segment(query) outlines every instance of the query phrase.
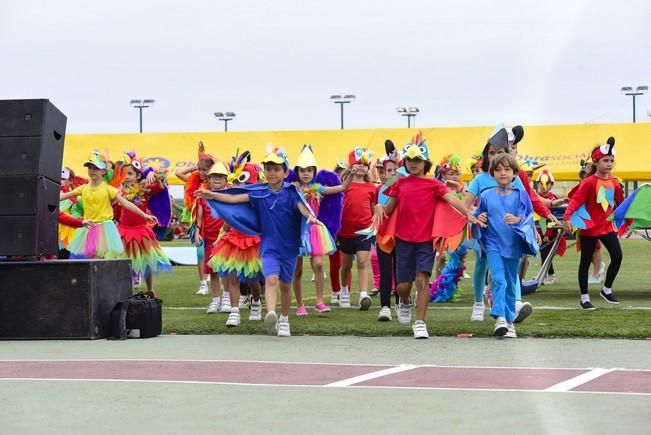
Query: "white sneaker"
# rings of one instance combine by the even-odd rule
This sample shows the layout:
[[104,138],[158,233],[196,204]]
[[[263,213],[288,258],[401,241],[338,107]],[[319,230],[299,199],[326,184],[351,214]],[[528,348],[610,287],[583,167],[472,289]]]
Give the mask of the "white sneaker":
[[349,308],[351,307],[350,300],[350,291],[341,290],[339,293],[339,306],[342,308]]
[[222,307],[221,312],[225,312],[230,313],[232,307],[230,297],[230,293],[225,291],[222,296]]
[[230,313],[228,318],[226,322],[226,326],[229,327],[235,327],[240,325],[240,321],[241,321],[239,309],[235,310],[234,308]]
[[363,311],[367,311],[371,305],[372,304],[372,300],[368,294],[368,293],[364,291],[365,292],[360,292],[359,303],[359,310]]
[[396,307],[396,313],[398,320],[400,324],[407,325],[411,323],[411,304],[405,304],[399,301]]
[[219,313],[221,309],[221,303],[219,300],[215,301],[213,300],[209,305],[206,312],[209,314]]
[[262,320],[261,311],[261,301],[259,300],[257,301],[252,301],[250,307],[249,321],[258,321]]
[[331,294],[330,305],[337,306],[339,305],[339,293],[335,292],[332,292]]
[[391,309],[387,306],[383,306],[379,312],[378,317],[377,316],[378,321],[390,321],[392,320]]
[[289,321],[288,319],[285,320],[281,320],[278,322],[277,335],[279,337],[291,337]]
[[602,278],[605,273],[606,267],[606,264],[603,260],[600,264],[600,267],[598,275]]
[[514,323],[511,323],[507,324],[507,331],[504,335],[505,338],[517,338],[517,336],[515,328],[513,324]]
[[494,331],[494,335],[500,337],[504,336],[508,331],[508,325],[504,317],[498,317],[495,324]]
[[475,302],[473,305],[472,312],[470,320],[473,321],[483,321],[484,319],[484,312],[485,306],[483,302]]
[[310,281],[313,282],[315,281],[315,274],[313,273],[311,278]]
[[195,293],[198,295],[208,295],[209,289],[208,282],[206,281],[201,281],[197,292]]
[[463,277],[465,279],[470,279],[471,277],[471,275],[467,274],[469,273],[464,272]]
[[278,318],[277,314],[273,311],[267,313],[264,319],[264,322],[266,329],[268,335],[276,335],[278,331]]
[[414,338],[417,339],[425,339],[429,338],[429,336],[426,325],[423,320],[416,320],[412,326],[412,329],[414,334]]
[[556,281],[556,275],[554,274],[547,274],[545,278],[543,280],[543,285],[551,285],[555,283]]
[[588,278],[588,284],[598,284],[602,282],[602,277],[599,275],[590,275]]
[[250,307],[251,301],[249,296],[241,295],[240,296],[238,305],[240,309],[244,309]]
[[528,302],[516,301],[516,316],[513,323],[520,323],[524,321],[531,314],[533,310],[532,305]]

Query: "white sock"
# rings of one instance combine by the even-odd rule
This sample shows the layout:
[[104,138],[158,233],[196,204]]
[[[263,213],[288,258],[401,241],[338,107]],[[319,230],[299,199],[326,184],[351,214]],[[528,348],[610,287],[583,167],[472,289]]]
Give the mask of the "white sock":
[[232,307],[231,309],[231,313],[233,313],[234,312],[239,313],[239,307]]
[[363,297],[368,295],[368,292],[366,291],[360,291],[360,297]]
[[221,299],[219,298],[221,297],[213,297],[212,301],[215,303],[219,303]]
[[204,285],[203,284],[207,285],[208,283],[208,281],[206,280],[202,280],[201,279],[200,284]]
[[341,290],[339,291],[347,293],[349,292],[349,290],[347,286],[342,286]]
[[612,293],[612,289],[610,288],[608,288],[604,286],[602,290],[604,294],[606,294],[607,295]]
[[284,316],[282,315],[279,317],[279,321],[282,322],[288,322],[289,320],[288,321],[288,316],[286,315]]
[[484,306],[484,302],[482,301],[479,302],[475,301],[474,304],[475,306],[479,306],[483,307]]
[[589,294],[582,294],[580,295],[581,303],[589,302],[590,301],[590,297]]

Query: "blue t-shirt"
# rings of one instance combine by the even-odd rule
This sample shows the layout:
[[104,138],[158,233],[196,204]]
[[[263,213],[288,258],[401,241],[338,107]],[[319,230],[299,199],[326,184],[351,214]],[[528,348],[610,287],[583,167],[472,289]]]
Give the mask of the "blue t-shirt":
[[269,256],[277,258],[294,258],[298,256],[301,239],[301,220],[302,216],[298,208],[298,204],[301,200],[299,195],[293,187],[284,186],[280,191],[273,191],[269,188],[248,192],[250,202],[259,217],[261,236],[260,257]]
[[[480,193],[485,190],[492,187],[497,187],[497,183],[493,177],[489,173],[485,172],[480,172],[470,183],[467,189],[467,191],[472,193],[475,197],[479,197]],[[515,178],[516,179],[512,182],[512,186],[521,190],[524,190],[524,186],[519,178],[516,173]]]
[[510,213],[517,217],[520,203],[520,193],[516,190],[512,190],[508,195],[500,194],[497,189],[492,189],[484,190],[479,197],[478,207],[475,213],[477,215],[485,211],[488,216],[488,226],[485,230],[484,245],[485,252],[493,251],[498,252],[502,257],[514,259],[518,259],[522,257],[522,240],[515,231],[514,226],[504,222],[504,215]]

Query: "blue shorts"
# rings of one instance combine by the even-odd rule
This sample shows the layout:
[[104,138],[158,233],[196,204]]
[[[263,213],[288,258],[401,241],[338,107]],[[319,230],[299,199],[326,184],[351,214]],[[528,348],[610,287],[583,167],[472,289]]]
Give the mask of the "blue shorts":
[[396,276],[398,283],[414,282],[417,273],[426,273],[430,276],[434,265],[435,255],[432,242],[408,242],[396,238],[396,245],[395,249],[396,255]]
[[293,277],[296,265],[297,257],[285,258],[279,258],[271,256],[264,256],[261,258],[262,264],[262,268],[265,278],[276,275],[281,282],[288,284],[292,282]]
[[361,235],[353,238],[349,238],[338,236],[337,235],[336,242],[337,249],[347,255],[355,255],[359,251],[370,251],[373,243],[373,239]]

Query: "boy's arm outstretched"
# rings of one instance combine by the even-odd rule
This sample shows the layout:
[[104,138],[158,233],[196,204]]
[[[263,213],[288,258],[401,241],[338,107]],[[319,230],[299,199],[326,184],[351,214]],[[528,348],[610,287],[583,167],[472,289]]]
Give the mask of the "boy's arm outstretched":
[[139,208],[119,194],[116,194],[115,200],[121,207],[145,219],[150,222],[158,222],[157,218],[144,212]]
[[60,201],[62,201],[73,198],[77,197],[79,195],[74,191],[70,191],[65,193],[61,192],[60,195]]
[[193,194],[197,198],[208,199],[212,199],[220,202],[233,204],[249,202],[249,195],[245,193],[246,194],[228,194],[215,192],[205,189],[199,189]]
[[487,227],[485,223],[475,217],[464,203],[465,202],[458,198],[452,193],[449,192],[441,196],[443,199],[456,209],[462,214],[467,217],[467,219],[470,223],[479,225],[484,228]]
[[302,215],[306,218],[308,223],[315,223],[318,221],[317,219],[308,209],[302,202],[299,202],[297,206],[298,206],[298,209]]
[[357,172],[355,168],[345,171],[342,175],[343,181],[341,185],[335,186],[331,186],[325,187],[323,195],[331,195],[339,193],[346,191],[352,182],[352,178],[354,178],[349,175],[353,175]]

